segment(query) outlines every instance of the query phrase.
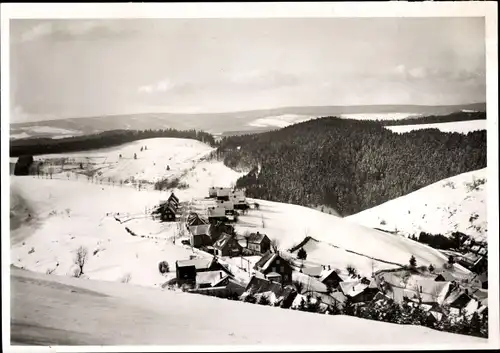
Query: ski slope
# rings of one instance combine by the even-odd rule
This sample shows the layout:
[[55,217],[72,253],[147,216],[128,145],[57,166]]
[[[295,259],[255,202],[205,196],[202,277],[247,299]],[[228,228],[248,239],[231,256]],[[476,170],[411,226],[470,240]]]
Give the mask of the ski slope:
[[405,133],[410,132],[415,130],[430,129],[437,129],[443,132],[455,132],[463,134],[466,134],[470,132],[487,129],[487,124],[486,120],[473,120],[469,121],[462,121],[442,123],[422,124],[407,125],[391,126],[384,127],[396,133]]
[[279,345],[292,349],[300,345],[314,346],[323,349],[328,348],[357,347],[367,349],[372,345],[382,348],[410,348],[416,345],[437,348],[450,347],[450,343],[459,344],[461,348],[486,348],[492,340],[441,332],[418,326],[392,324],[339,315],[335,316],[303,312],[185,293],[154,289],[122,284],[53,276],[12,269],[11,286],[13,294],[11,308],[11,344],[69,345],[213,345],[260,347],[264,345]]
[[[485,168],[480,170],[461,174],[438,182],[401,197],[389,201],[383,204],[348,217],[345,219],[367,226],[393,231],[406,235],[418,235],[422,231],[435,234],[449,235],[454,232],[458,231],[471,236],[475,239],[481,241],[487,241],[487,214],[486,210],[487,180],[487,170]],[[477,188],[473,188],[473,184],[476,179]]]

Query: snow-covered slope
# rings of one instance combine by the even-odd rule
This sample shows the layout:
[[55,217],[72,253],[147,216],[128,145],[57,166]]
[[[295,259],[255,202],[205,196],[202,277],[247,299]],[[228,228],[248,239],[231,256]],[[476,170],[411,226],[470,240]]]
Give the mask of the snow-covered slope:
[[[441,266],[447,262],[447,258],[438,251],[418,242],[412,241],[404,237],[390,234],[366,227],[342,218],[320,212],[309,208],[296,205],[260,200],[255,200],[259,205],[259,210],[252,210],[246,215],[241,215],[235,228],[240,233],[259,231],[278,241],[282,249],[288,249],[298,244],[307,236],[311,237],[324,243],[321,250],[315,253],[310,259],[324,265],[328,264],[345,270],[345,265],[350,264],[357,265],[357,269],[367,275],[371,274],[373,258],[390,263],[385,265],[379,261],[375,265],[376,269],[394,267],[394,264],[407,264],[413,254],[419,264]],[[457,271],[469,272],[460,266]]]
[[[165,260],[173,266],[176,260],[189,258],[193,253],[193,249],[172,241],[178,233],[177,224],[160,224],[149,217],[148,212],[161,200],[167,199],[170,193],[126,187],[111,184],[91,182],[85,177],[74,178],[75,174],[67,179],[65,173],[55,174],[53,180],[34,177],[11,177],[12,206],[11,263],[39,272],[53,271],[54,274],[71,275],[74,268],[73,260],[76,249],[82,245],[88,248],[91,256],[84,272],[88,278],[118,281],[130,274],[132,283],[153,286],[166,281],[158,272],[158,262]],[[300,206],[260,200],[249,200],[260,204],[259,208],[240,216],[235,228],[239,234],[259,231],[279,241],[281,250],[286,250],[300,243],[307,235],[320,242],[308,249],[311,253],[308,260],[316,264],[329,265],[344,270],[347,265],[354,265],[363,275],[370,275],[373,269],[391,268],[400,264],[407,264],[413,254],[420,265],[442,266],[448,259],[437,250],[402,237],[375,230],[338,217]],[[108,167],[102,162],[102,179],[107,175],[122,179],[139,174],[147,180],[163,177],[170,172],[188,186],[174,192],[192,210],[204,213],[209,203],[203,200],[210,186],[231,186],[241,174],[227,168],[221,162],[200,158],[210,152],[211,148],[197,141],[178,139],[154,139],[140,141],[111,149],[78,153],[84,160],[88,156],[114,159]],[[162,164],[159,162],[171,164],[171,171],[155,170],[153,163]],[[133,236],[126,231],[126,227],[138,236]],[[131,158],[134,152],[138,154],[138,160]],[[147,150],[140,152],[140,146],[147,146]],[[248,277],[248,273],[241,273],[242,277]],[[460,267],[456,271],[468,271]],[[119,223],[114,216],[125,222]],[[50,155],[55,159],[61,155]],[[200,252],[199,256],[209,256]]]
[[486,130],[487,126],[486,120],[472,120],[468,121],[461,121],[442,123],[422,124],[406,125],[390,126],[386,126],[386,128],[394,132],[399,133],[405,133],[410,132],[415,130],[428,129],[437,129],[443,132],[455,132],[459,133],[466,134],[470,132],[481,130]]
[[359,120],[397,120],[410,118],[414,118],[422,116],[422,114],[415,113],[401,112],[394,112],[392,113],[357,113],[341,114],[340,116],[341,118]]
[[154,289],[122,284],[36,274],[13,269],[12,277],[11,341],[18,344],[67,345],[185,345],[193,346],[214,344],[221,345],[263,347],[262,345],[279,345],[292,349],[300,345],[336,348],[348,346],[369,349],[373,347],[409,348],[418,345],[432,345],[436,348],[450,347],[450,343],[459,344],[461,348],[485,348],[490,342],[485,339],[436,331],[424,327],[392,324],[339,315],[335,316],[310,313],[219,299],[200,295]]
[[387,202],[383,204],[348,217],[346,219],[368,226],[397,232],[406,235],[418,235],[422,230],[427,233],[449,235],[456,231],[469,235],[478,240],[487,240],[487,214],[486,210],[487,180],[487,168],[462,174],[440,181],[409,194]]

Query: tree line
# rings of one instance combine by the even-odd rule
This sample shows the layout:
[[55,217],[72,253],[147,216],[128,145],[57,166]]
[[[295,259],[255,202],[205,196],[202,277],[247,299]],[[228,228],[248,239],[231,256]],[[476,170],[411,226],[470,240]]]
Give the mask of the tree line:
[[10,141],[10,157],[18,157],[24,155],[33,155],[74,152],[117,146],[126,143],[144,139],[163,137],[182,138],[195,139],[206,143],[215,147],[215,142],[214,137],[210,134],[202,131],[192,130],[177,130],[172,128],[156,130],[112,130],[88,135],[68,137],[59,139],[43,138],[33,138],[16,140]]
[[378,120],[378,122],[386,126],[404,125],[425,124],[442,123],[463,121],[478,120],[486,120],[486,112],[456,112],[446,115],[434,115],[422,117],[418,117],[402,119],[392,120]]
[[221,140],[217,152],[218,157],[223,159],[225,165],[233,169],[250,171],[238,180],[235,187],[245,188],[248,197],[258,198],[307,206],[325,205],[334,208],[343,216],[353,214],[406,194],[443,179],[463,173],[486,167],[486,131],[475,131],[467,134],[445,133],[435,129],[418,130],[403,134],[394,134],[377,121],[363,121],[325,117],[286,127],[279,130],[253,135],[226,137]]

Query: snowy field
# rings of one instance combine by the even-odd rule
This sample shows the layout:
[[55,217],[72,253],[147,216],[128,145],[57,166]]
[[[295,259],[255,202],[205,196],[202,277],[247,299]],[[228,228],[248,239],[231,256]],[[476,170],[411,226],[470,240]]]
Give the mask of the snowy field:
[[424,342],[434,348],[449,348],[450,343],[459,344],[461,348],[486,348],[490,340],[441,332],[418,326],[389,324],[347,316],[330,316],[271,307],[165,290],[159,290],[124,284],[60,277],[12,269],[11,288],[16,295],[11,300],[11,344],[72,345],[220,345],[245,346],[280,345],[289,349],[304,345],[324,348],[358,347],[370,350],[369,345],[376,345],[382,349],[389,347],[410,349]]
[[392,113],[370,113],[348,114],[341,114],[340,117],[345,119],[364,120],[398,120],[403,119],[414,118],[422,116],[422,114],[411,113],[399,112]]
[[295,124],[303,122],[317,118],[318,117],[304,115],[286,114],[283,115],[275,116],[271,116],[257,119],[249,123],[248,122],[248,126],[257,127],[270,127],[283,128],[293,124]]
[[[348,217],[345,219],[370,227],[375,227],[408,235],[418,235],[422,231],[435,234],[449,235],[456,231],[472,236],[475,240],[487,241],[487,212],[486,208],[487,184],[487,168],[458,175],[438,182],[401,197],[389,201],[383,204]],[[478,186],[473,189],[474,181]]]
[[487,124],[486,120],[473,120],[469,121],[462,121],[442,123],[424,124],[407,125],[391,126],[384,127],[396,133],[405,133],[410,132],[415,130],[430,129],[437,129],[443,132],[455,132],[463,134],[466,134],[470,132],[482,130],[487,130]]

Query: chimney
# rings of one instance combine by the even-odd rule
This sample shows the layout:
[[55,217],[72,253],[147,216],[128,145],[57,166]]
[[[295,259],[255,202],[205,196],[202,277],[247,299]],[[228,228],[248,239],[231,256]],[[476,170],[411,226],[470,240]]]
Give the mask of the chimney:
[[328,266],[328,270],[331,270],[331,268],[329,264]]
[[221,270],[220,272],[220,279],[224,278],[223,277],[223,274]]

